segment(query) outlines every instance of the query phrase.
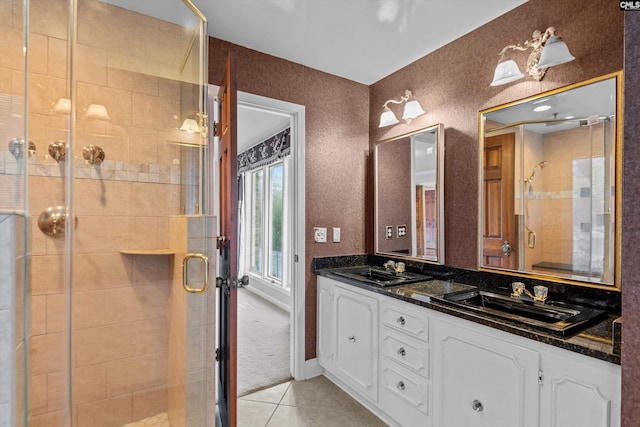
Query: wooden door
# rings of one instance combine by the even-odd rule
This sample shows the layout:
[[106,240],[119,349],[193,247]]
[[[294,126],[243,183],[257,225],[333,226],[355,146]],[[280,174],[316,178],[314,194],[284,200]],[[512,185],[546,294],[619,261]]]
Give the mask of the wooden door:
[[218,151],[219,155],[220,211],[219,264],[220,301],[219,337],[220,343],[219,362],[219,389],[218,398],[222,427],[235,427],[237,412],[236,407],[237,387],[237,286],[238,266],[237,262],[238,250],[238,185],[237,162],[237,88],[234,56],[230,53],[227,59],[225,75],[221,84],[218,96],[219,120],[218,130],[219,136]]
[[417,185],[415,193],[416,201],[416,232],[417,256],[420,257],[424,255],[425,241],[425,232],[424,228],[425,222],[425,215],[423,195],[423,185]]
[[436,213],[437,209],[436,204],[436,190],[424,190],[424,212],[425,210],[424,218],[425,226],[424,224],[425,240],[425,255],[429,257],[436,257],[436,251],[437,231],[436,222]]
[[515,269],[518,264],[517,259],[518,255],[517,248],[518,244],[517,237],[516,221],[514,209],[514,173],[515,133],[510,133],[486,138],[484,146],[484,171],[483,175],[484,191],[483,258],[483,266],[510,269]]

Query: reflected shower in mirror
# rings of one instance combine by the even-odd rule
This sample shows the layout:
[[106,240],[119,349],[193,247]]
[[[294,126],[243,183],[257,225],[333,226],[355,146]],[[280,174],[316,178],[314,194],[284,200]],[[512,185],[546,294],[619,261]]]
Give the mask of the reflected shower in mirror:
[[502,269],[529,274],[602,285],[616,285],[617,210],[616,202],[620,187],[616,166],[620,164],[620,142],[618,109],[621,77],[618,73],[557,90],[506,106],[502,106],[481,112],[482,137],[481,164],[481,222],[480,262],[482,267]]
[[444,264],[444,245],[442,221],[443,213],[443,174],[444,142],[443,125],[439,124],[407,135],[376,143],[375,152],[375,171],[376,205],[375,213],[376,231],[376,253],[397,257],[412,258]]

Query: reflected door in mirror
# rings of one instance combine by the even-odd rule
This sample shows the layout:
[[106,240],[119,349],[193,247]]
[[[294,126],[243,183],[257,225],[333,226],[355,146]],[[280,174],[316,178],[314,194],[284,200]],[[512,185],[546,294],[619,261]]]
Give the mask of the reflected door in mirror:
[[517,241],[516,224],[514,210],[514,168],[515,134],[509,133],[486,138],[484,149],[484,208],[483,257],[485,266],[509,269],[515,269],[517,265]]

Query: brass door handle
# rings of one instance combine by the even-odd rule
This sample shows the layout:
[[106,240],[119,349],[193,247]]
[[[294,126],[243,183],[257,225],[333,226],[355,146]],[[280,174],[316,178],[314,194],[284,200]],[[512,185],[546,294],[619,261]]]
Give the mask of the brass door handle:
[[[208,258],[206,255],[198,253],[190,253],[185,255],[183,262],[183,288],[188,292],[197,294],[206,292],[208,288],[209,276],[209,263]],[[190,259],[198,259],[202,261],[204,265],[204,275],[203,282],[201,287],[193,287],[189,284],[188,275],[188,265]]]

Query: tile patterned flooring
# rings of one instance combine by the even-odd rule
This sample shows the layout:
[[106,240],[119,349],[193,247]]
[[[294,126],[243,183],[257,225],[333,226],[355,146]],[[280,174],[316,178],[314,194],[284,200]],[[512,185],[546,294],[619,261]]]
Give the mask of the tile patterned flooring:
[[[314,427],[318,426],[329,427],[383,427],[387,425],[379,419],[347,394],[322,375],[312,379],[303,381],[290,381],[250,394],[238,399],[238,427]],[[171,427],[166,412],[149,418],[128,424],[122,427]]]
[[323,376],[304,381],[290,381],[243,397],[238,400],[238,427],[307,427],[318,426],[381,427],[387,425]]

